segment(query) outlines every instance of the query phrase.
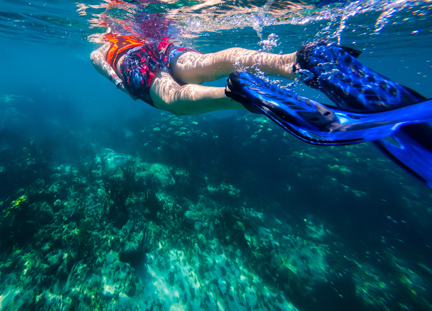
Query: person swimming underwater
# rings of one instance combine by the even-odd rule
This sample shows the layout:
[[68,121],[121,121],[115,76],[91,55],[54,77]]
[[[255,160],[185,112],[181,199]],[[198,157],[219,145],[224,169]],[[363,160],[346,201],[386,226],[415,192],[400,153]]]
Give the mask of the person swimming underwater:
[[243,66],[252,66],[257,63],[262,63],[259,68],[268,74],[277,75],[292,79],[296,78],[292,69],[296,59],[295,53],[287,55],[277,55],[253,51],[240,48],[233,48],[219,52],[208,54],[202,54],[193,49],[176,46],[166,40],[157,42],[149,42],[133,36],[115,36],[108,33],[106,44],[91,54],[91,60],[98,71],[113,82],[120,89],[135,99],[140,99],[157,108],[168,111],[176,115],[184,115],[199,114],[216,110],[235,109],[245,109],[243,105],[225,95],[224,88],[209,87],[198,85],[204,82],[215,80],[230,74],[236,61],[240,61]]
[[[237,109],[246,109],[253,113],[263,114],[296,137],[308,143],[320,145],[342,145],[373,141],[376,146],[394,161],[414,176],[431,187],[432,183],[432,168],[422,172],[424,165],[428,166],[432,157],[432,129],[426,122],[432,122],[432,104],[421,95],[380,75],[358,62],[359,51],[346,47],[340,47],[323,40],[307,44],[295,53],[279,55],[238,48],[231,48],[214,53],[202,54],[196,50],[175,45],[168,39],[149,41],[130,35],[107,34],[107,42],[103,46],[91,53],[92,63],[98,71],[135,100],[140,99],[156,108],[168,111],[178,116],[199,114],[218,110]],[[269,75],[295,79],[297,71],[308,70],[313,74],[305,83],[311,87],[320,90],[332,100],[336,106],[325,105],[269,84],[247,72],[233,71],[234,65],[240,63],[243,68],[256,68]],[[211,87],[199,85],[205,82],[215,80],[229,75],[227,87]],[[332,65],[338,74],[326,75],[327,64]],[[391,144],[383,139],[391,135],[399,144]]]

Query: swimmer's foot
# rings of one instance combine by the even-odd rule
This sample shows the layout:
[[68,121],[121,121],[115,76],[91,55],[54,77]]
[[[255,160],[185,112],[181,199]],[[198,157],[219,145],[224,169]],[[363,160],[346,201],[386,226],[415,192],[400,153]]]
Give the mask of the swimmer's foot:
[[297,66],[304,70],[308,70],[313,73],[313,78],[305,81],[307,85],[320,90],[328,96],[337,106],[357,111],[374,110],[383,110],[417,103],[426,99],[421,95],[410,89],[394,82],[370,69],[362,64],[356,59],[361,52],[351,48],[337,46],[323,40],[316,42],[307,44],[300,49],[297,53]]
[[298,95],[266,83],[262,80],[246,72],[235,71],[230,74],[226,91],[227,96],[241,103],[252,113],[263,114],[296,137],[308,143],[322,145],[341,145],[352,144],[381,139],[394,133],[402,125],[432,121],[432,105],[428,102],[412,106],[380,112],[354,112],[332,107],[326,106],[315,101]]

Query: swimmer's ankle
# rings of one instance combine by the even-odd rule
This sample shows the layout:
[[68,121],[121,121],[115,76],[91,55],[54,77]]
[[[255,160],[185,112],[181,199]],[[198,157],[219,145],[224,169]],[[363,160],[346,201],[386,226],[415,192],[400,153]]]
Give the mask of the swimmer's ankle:
[[293,52],[295,53],[286,54],[282,55],[282,68],[280,68],[281,74],[282,72],[281,76],[290,79],[295,79],[296,75],[295,74],[295,69],[294,69],[297,62],[297,52]]

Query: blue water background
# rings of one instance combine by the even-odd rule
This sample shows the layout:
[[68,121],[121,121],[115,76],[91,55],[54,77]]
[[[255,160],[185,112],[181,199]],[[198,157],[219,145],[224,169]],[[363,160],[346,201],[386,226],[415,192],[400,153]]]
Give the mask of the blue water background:
[[[171,137],[165,133],[157,133],[147,139],[146,160],[184,168],[196,174],[202,174],[215,181],[235,184],[245,195],[244,200],[297,227],[308,220],[320,219],[337,234],[332,243],[346,244],[347,252],[359,260],[371,261],[384,275],[386,270],[381,253],[390,250],[411,264],[432,262],[432,192],[394,164],[369,143],[354,147],[321,148],[307,145],[284,135],[283,130],[270,124],[272,132],[257,139],[251,138],[256,123],[236,120],[249,115],[246,111],[234,111],[187,117],[185,122],[199,122],[196,130],[205,131],[210,127],[214,134],[203,138],[190,134],[190,139]],[[101,45],[86,41],[78,29],[88,32],[84,23],[63,37],[57,33],[40,42],[32,36],[0,29],[0,54],[1,70],[0,97],[11,95],[28,97],[32,101],[19,101],[16,111],[9,119],[4,115],[0,127],[31,136],[57,136],[61,139],[66,132],[96,144],[105,142],[99,131],[101,124],[112,128],[110,141],[105,147],[132,154],[136,151],[127,142],[125,120],[138,116],[142,122],[142,129],[148,131],[161,124],[166,115],[142,102],[132,100],[95,71],[89,59],[90,53]],[[394,15],[379,33],[373,33],[373,26],[381,11],[351,17],[340,37],[341,44],[364,51],[359,59],[366,66],[395,81],[411,88],[432,99],[432,18],[417,19],[412,10],[405,10]],[[234,46],[252,49],[260,49],[258,33],[251,26],[211,32],[198,32],[191,38],[180,38],[185,46],[193,47],[204,53],[214,52]],[[273,52],[292,53],[305,43],[314,40],[319,30],[327,25],[328,20],[301,25],[273,25],[264,27],[262,37],[266,38],[272,33],[278,34],[280,44]],[[302,86],[297,86],[297,92],[327,103],[323,96]],[[179,150],[167,149],[156,151],[161,141],[167,140],[184,145]],[[347,187],[365,193],[359,196],[337,189],[331,185],[332,178]],[[289,156],[296,152],[311,158],[298,163]],[[212,86],[225,86],[225,79],[205,84]],[[336,165],[346,167],[351,173],[330,169]],[[7,10],[7,2],[3,1],[0,8]],[[245,181],[252,174],[254,178]],[[424,274],[425,280],[431,277]]]

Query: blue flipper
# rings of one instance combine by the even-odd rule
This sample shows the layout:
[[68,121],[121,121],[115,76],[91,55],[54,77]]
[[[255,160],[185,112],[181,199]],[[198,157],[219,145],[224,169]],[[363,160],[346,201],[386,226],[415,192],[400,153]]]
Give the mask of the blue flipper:
[[[427,101],[425,97],[406,87],[398,84],[368,68],[355,59],[359,54],[353,53],[351,49],[330,45],[324,41],[307,44],[298,51],[297,58],[302,69],[310,70],[315,76],[310,80],[306,81],[306,84],[323,92],[338,106],[353,111],[380,111]],[[402,168],[432,189],[432,126],[428,123],[404,125],[391,136],[396,145],[382,139],[372,142],[375,146]],[[326,67],[333,68],[337,71],[336,75],[328,76],[325,71]]]
[[[313,88],[318,89],[328,96],[338,107],[349,109],[351,111],[369,111],[384,110],[405,105],[410,105],[425,100],[423,96],[408,88],[398,84],[368,68],[362,64],[353,56],[353,49],[351,49],[330,45],[324,41],[307,44],[297,52],[297,61],[301,68],[313,72],[313,79],[304,82]],[[329,74],[331,68],[335,73]]]
[[400,130],[390,137],[398,143],[396,145],[383,139],[373,142],[374,145],[393,161],[413,176],[432,189],[432,171],[431,167],[432,159],[432,152],[424,146],[413,140],[402,131]]
[[235,71],[229,77],[231,83],[229,87],[231,91],[226,94],[241,103],[251,112],[265,115],[296,137],[308,143],[320,145],[345,145],[377,140],[389,136],[396,132],[399,127],[405,125],[432,121],[432,104],[428,101],[414,105],[380,112],[353,112],[333,107],[329,107],[312,100],[269,85],[260,79],[248,73]]

